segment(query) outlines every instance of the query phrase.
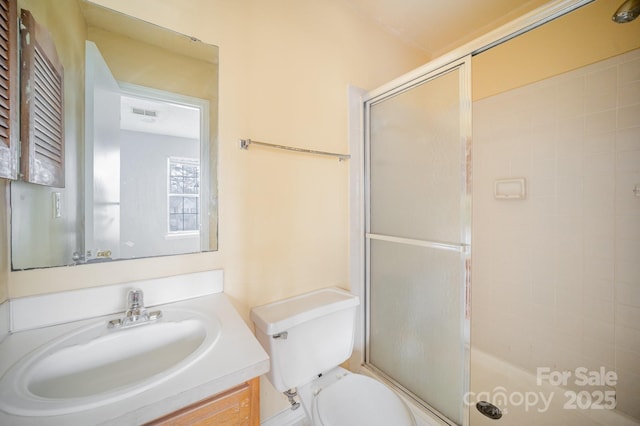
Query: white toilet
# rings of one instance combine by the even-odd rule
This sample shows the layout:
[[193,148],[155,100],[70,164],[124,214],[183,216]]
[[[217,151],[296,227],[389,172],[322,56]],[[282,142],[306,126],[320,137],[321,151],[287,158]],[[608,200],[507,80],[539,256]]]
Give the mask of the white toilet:
[[359,298],[339,288],[327,288],[253,308],[251,312],[251,318],[255,324],[257,338],[270,356],[270,371],[266,375],[275,388],[289,396],[292,403],[296,388],[308,418],[314,426],[395,425],[415,425],[414,419],[408,407],[393,391],[378,381],[366,376],[350,372],[338,366],[350,357],[353,349],[355,317]]

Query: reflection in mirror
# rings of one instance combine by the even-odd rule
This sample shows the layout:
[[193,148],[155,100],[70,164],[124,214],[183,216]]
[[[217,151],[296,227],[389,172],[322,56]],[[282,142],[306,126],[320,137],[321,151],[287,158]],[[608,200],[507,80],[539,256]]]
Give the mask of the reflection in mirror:
[[[78,17],[82,20],[84,59],[80,65],[84,75],[84,111],[80,117],[69,114],[65,126],[84,126],[84,142],[69,150],[79,168],[84,168],[84,180],[81,172],[67,174],[67,189],[46,190],[22,183],[12,184],[12,269],[20,269],[217,250],[217,194],[215,146],[217,129],[217,48],[190,38],[85,1],[68,0],[78,5]],[[65,24],[46,22],[53,34]],[[68,223],[67,211],[76,211],[79,219]],[[64,86],[76,91],[72,84]]]
[[87,111],[85,119],[87,133],[92,135],[93,144],[88,144],[85,152],[87,165],[92,164],[93,175],[87,175],[85,183],[85,262],[119,258],[130,258],[195,252],[209,248],[209,232],[208,214],[207,195],[208,186],[200,183],[208,180],[209,173],[206,161],[201,165],[201,158],[208,158],[208,144],[201,144],[201,140],[207,140],[209,116],[209,101],[144,87],[116,82],[94,43],[87,42],[87,77],[85,86]]

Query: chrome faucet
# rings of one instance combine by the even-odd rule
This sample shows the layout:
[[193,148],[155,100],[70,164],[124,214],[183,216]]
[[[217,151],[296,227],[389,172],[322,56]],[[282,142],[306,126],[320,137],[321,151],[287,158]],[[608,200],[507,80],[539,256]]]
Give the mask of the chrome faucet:
[[127,309],[122,318],[113,320],[109,322],[109,328],[124,328],[148,323],[148,322],[156,320],[162,317],[161,311],[157,311],[149,312],[144,306],[143,295],[143,291],[139,289],[131,289],[127,295]]

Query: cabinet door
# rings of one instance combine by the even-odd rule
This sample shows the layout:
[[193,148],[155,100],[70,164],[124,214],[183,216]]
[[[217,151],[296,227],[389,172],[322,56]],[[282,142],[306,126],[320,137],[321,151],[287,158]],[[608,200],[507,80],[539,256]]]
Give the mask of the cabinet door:
[[17,23],[17,9],[16,0],[0,0],[0,178],[17,179],[18,173],[19,144],[18,131],[18,61],[17,42],[18,38]]
[[29,11],[22,9],[21,14],[21,61],[22,65],[21,86],[21,139],[22,143],[21,156],[21,177],[27,182],[56,187],[65,187],[64,114],[64,104],[63,69],[51,36],[45,28],[37,23]]
[[147,426],[186,426],[205,425],[228,426],[259,426],[260,422],[259,415],[259,378],[254,378],[248,382],[227,391],[184,408],[147,424]]

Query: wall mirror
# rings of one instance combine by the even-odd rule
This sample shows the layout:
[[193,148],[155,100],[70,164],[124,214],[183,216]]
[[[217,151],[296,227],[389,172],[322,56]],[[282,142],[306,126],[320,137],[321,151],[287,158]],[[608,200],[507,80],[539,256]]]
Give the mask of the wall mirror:
[[[20,0],[17,6],[30,10],[37,21],[50,31],[65,66],[65,102],[66,184],[64,188],[45,187],[18,181],[11,183],[12,269],[17,270],[217,250],[217,150],[218,48],[195,39],[137,19],[84,0],[65,0],[64,13],[53,11],[42,0]],[[78,39],[68,40],[70,32]]]

